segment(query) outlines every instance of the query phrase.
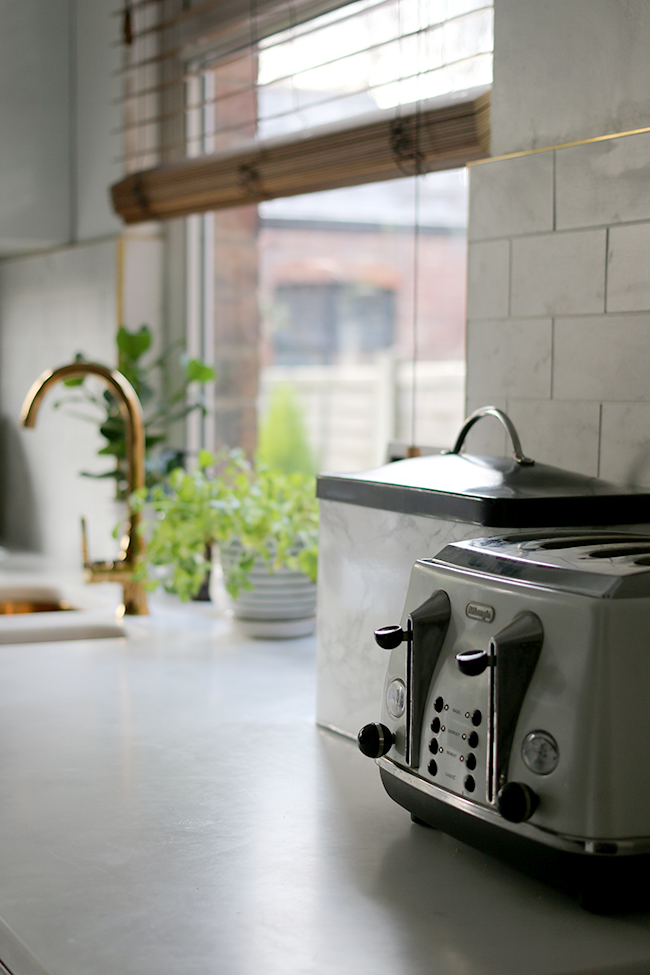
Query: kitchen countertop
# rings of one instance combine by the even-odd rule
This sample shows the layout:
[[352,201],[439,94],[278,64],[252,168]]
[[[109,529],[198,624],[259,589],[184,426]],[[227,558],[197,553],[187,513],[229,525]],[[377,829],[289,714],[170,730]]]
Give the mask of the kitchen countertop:
[[353,741],[318,729],[314,724],[315,640],[253,641],[238,637],[229,620],[208,604],[179,607],[172,599],[156,598],[151,617],[126,620],[127,638],[0,646],[0,824],[0,959],[14,975],[146,975],[177,972],[187,975],[489,975],[577,972],[628,975],[650,972],[650,910],[609,918],[587,914],[569,897],[438,832],[413,825],[408,814],[385,796],[375,764],[361,756]]

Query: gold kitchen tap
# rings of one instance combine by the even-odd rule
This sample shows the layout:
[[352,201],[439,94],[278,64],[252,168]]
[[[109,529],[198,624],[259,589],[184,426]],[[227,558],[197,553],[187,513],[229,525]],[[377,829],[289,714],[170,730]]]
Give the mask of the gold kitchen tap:
[[[123,374],[96,363],[80,361],[41,373],[30,389],[22,406],[20,417],[21,423],[24,427],[34,428],[41,401],[48,389],[59,381],[91,375],[101,379],[117,399],[126,430],[127,475],[129,494],[144,486],[144,459],[145,437],[141,404],[133,387]],[[144,546],[139,534],[140,512],[129,510],[128,527],[120,547],[120,553],[115,561],[89,562],[85,533],[85,522],[82,518],[84,578],[87,583],[110,581],[119,583],[123,586],[124,598],[124,612],[129,615],[143,615],[148,613],[145,591],[141,583],[134,580],[134,569]]]

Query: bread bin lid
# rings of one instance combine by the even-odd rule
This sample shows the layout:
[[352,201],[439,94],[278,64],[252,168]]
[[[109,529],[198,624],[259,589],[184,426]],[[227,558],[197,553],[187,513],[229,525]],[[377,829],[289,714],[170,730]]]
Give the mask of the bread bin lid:
[[[588,525],[639,524],[650,522],[650,493],[647,489],[619,486],[596,478],[535,462],[523,454],[517,432],[507,415],[495,407],[483,407],[471,415],[465,422],[452,451],[443,454],[417,457],[393,462],[371,471],[347,474],[320,474],[317,480],[317,496],[322,500],[336,501],[371,508],[474,524],[487,527],[513,528]],[[496,417],[508,431],[513,445],[513,457],[488,457],[460,453],[467,431],[481,418],[488,415]]]

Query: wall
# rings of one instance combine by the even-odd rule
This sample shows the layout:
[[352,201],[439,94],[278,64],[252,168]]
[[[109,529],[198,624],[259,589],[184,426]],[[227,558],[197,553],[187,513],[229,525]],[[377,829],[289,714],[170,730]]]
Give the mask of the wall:
[[116,5],[112,0],[77,0],[74,4],[74,71],[75,85],[74,152],[74,185],[73,216],[76,240],[86,240],[121,233],[122,224],[112,211],[108,187],[122,176],[120,136],[116,133],[121,124],[121,110],[119,104],[120,79],[115,75],[120,62],[118,43],[120,18],[114,16]]
[[72,392],[61,386],[47,395],[34,430],[20,430],[16,421],[27,390],[42,371],[72,361],[76,352],[83,351],[87,357],[110,363],[114,357],[116,243],[109,241],[66,249],[46,255],[3,261],[0,267],[0,388],[2,392],[2,535],[5,546],[42,551],[69,565],[80,562],[80,514],[88,515],[92,556],[105,558],[116,548],[110,534],[118,515],[112,505],[112,484],[108,481],[94,481],[78,477],[81,470],[96,472],[108,469],[109,463],[94,456],[102,443],[95,427],[54,409],[54,403]]
[[92,557],[105,558],[117,548],[110,534],[116,519],[110,483],[79,478],[79,470],[99,471],[110,465],[94,455],[102,443],[92,425],[54,411],[55,391],[45,399],[35,431],[20,430],[17,422],[19,407],[30,385],[42,370],[70,361],[76,352],[106,363],[115,362],[115,333],[119,320],[134,328],[146,321],[157,330],[161,329],[162,245],[160,228],[145,226],[122,235],[121,223],[110,210],[109,185],[121,175],[119,124],[119,49],[116,45],[120,23],[113,0],[25,0],[20,5],[4,0],[0,5],[4,28],[0,37],[0,115],[3,137],[0,147],[0,335],[0,540],[11,547],[38,550],[70,565],[80,563],[79,515],[88,515]]
[[68,240],[71,233],[71,190],[70,171],[72,87],[68,56],[71,26],[71,10],[68,0],[0,0],[1,31],[0,38],[0,130],[3,135],[0,145],[0,254],[46,247]]
[[[650,238],[650,133],[640,133],[486,162],[471,167],[468,269],[467,410],[491,402],[506,409],[518,428],[525,451],[537,460],[615,481],[650,485],[650,384],[647,364],[650,359],[650,271],[646,256]],[[591,0],[569,3],[496,0],[493,153],[605,135],[634,126],[650,126],[650,66],[644,48],[650,37],[650,9],[645,3]],[[507,445],[495,421],[484,421],[469,435],[469,450],[502,453]]]
[[643,0],[495,0],[494,84],[492,102],[492,155],[553,145],[647,126],[650,122],[650,5]]

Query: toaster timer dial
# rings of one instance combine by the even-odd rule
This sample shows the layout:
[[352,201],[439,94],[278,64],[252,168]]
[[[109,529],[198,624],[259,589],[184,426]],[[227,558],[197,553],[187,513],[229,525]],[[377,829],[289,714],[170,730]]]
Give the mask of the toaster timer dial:
[[523,762],[534,773],[540,775],[547,775],[555,770],[559,761],[559,749],[556,741],[549,733],[541,730],[530,732],[524,739],[521,750]]
[[390,716],[395,719],[399,719],[404,715],[406,703],[406,687],[404,681],[399,678],[394,678],[389,685],[386,694],[386,703]]

